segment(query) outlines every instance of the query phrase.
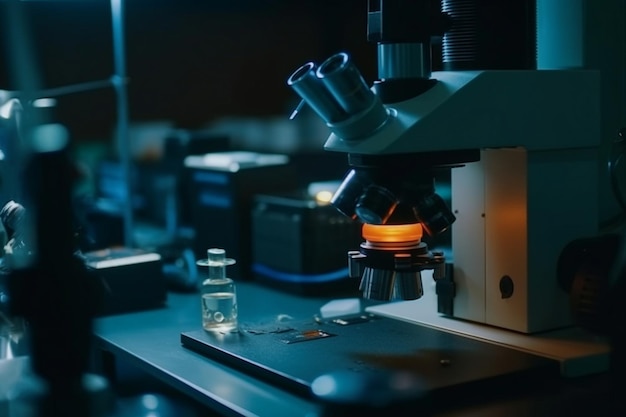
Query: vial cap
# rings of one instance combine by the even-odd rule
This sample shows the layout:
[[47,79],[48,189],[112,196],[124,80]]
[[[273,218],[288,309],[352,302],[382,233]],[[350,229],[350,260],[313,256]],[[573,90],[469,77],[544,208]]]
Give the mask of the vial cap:
[[195,263],[199,266],[215,267],[222,266],[227,266],[235,264],[237,262],[231,258],[226,258],[226,253],[224,249],[220,248],[211,248],[207,250],[207,258],[199,260]]

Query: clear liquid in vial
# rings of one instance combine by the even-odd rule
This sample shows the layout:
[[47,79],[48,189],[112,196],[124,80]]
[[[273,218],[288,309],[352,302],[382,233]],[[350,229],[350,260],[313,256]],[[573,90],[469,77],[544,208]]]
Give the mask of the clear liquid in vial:
[[237,309],[236,294],[233,292],[209,292],[202,295],[202,313],[203,329],[211,331],[231,331],[237,329]]

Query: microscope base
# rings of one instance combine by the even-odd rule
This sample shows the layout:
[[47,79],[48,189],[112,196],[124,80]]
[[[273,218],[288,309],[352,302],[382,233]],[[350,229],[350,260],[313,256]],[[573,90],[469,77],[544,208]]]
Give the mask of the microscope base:
[[366,311],[378,315],[421,325],[482,341],[487,342],[544,357],[556,360],[560,363],[560,369],[562,377],[576,377],[604,372],[608,370],[610,346],[606,340],[575,327],[561,329],[535,334],[525,334],[482,324],[452,318],[443,316],[437,312],[437,299],[433,288],[424,290],[424,296],[417,300],[396,302],[368,307]]

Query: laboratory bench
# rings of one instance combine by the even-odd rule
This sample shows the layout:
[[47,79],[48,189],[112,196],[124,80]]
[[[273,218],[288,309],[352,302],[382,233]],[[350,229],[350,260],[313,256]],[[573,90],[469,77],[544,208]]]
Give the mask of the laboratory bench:
[[[125,383],[120,364],[145,376],[144,380],[165,387],[200,408],[202,416],[233,416],[314,417],[323,415],[324,405],[314,396],[300,389],[290,389],[289,376],[281,375],[281,361],[267,363],[276,368],[275,379],[264,367],[262,353],[266,346],[252,354],[252,360],[243,360],[238,355],[246,355],[236,350],[230,356],[218,351],[215,356],[181,343],[185,334],[202,339],[199,293],[181,293],[169,292],[166,305],[162,308],[97,318],[94,324],[94,351],[96,371],[107,376],[114,388],[123,387]],[[440,390],[441,394],[429,400],[430,411],[423,413],[416,409],[414,415],[427,415],[444,417],[467,416],[538,416],[607,415],[608,377],[604,374],[573,378],[562,378],[550,366],[540,372],[518,379],[507,377],[490,379],[488,383],[462,385],[462,390]],[[240,327],[251,323],[266,323],[284,320],[291,322],[310,321],[331,298],[302,296],[277,290],[257,283],[237,282]],[[304,378],[312,372],[320,372],[335,363],[331,350],[325,358],[324,340],[302,343],[313,357],[297,359],[304,368]],[[386,335],[378,331],[368,336],[373,345],[385,346]],[[295,359],[285,357],[284,366],[288,366]],[[293,385],[300,384],[295,371]],[[245,366],[255,361],[259,362],[259,366]],[[149,391],[150,384],[138,387]],[[389,333],[398,333],[397,329],[391,329]],[[493,362],[498,364],[498,357],[493,357]]]

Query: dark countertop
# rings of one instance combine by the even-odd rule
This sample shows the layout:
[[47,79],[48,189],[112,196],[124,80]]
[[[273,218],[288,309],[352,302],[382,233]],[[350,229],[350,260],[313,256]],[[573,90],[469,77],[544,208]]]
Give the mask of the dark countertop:
[[[231,416],[267,415],[269,409],[274,417],[308,416],[319,410],[316,404],[200,355],[181,346],[180,332],[201,329],[200,294],[187,294],[169,293],[165,308],[99,318],[93,323],[97,347],[134,365],[220,414]],[[328,300],[295,297],[248,283],[237,283],[240,321],[249,318],[273,318],[280,314],[288,314],[292,316],[311,317]]]
[[[97,348],[129,363],[220,415],[229,416],[317,417],[322,409],[315,401],[282,389],[276,385],[234,368],[222,362],[195,352],[181,345],[180,333],[201,330],[200,302],[199,294],[169,293],[165,308],[100,318],[95,321],[94,328]],[[608,383],[604,375],[557,382],[549,381],[538,381],[530,387],[511,386],[494,397],[487,392],[472,393],[456,406],[454,397],[434,415],[443,417],[464,416],[559,416],[584,415],[588,411],[601,416]],[[294,319],[309,319],[330,299],[302,297],[281,292],[249,282],[237,282],[239,322],[274,320],[280,315],[287,315]]]

